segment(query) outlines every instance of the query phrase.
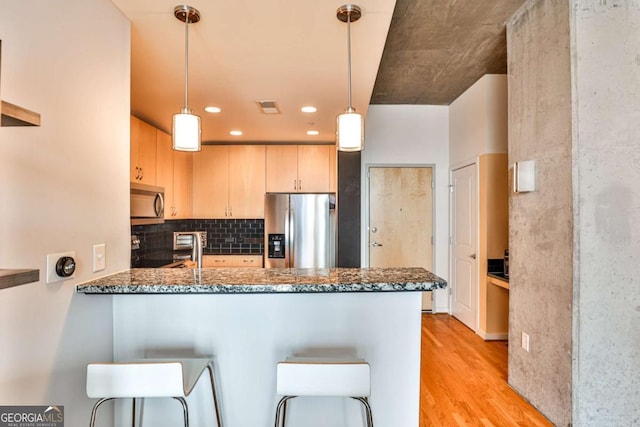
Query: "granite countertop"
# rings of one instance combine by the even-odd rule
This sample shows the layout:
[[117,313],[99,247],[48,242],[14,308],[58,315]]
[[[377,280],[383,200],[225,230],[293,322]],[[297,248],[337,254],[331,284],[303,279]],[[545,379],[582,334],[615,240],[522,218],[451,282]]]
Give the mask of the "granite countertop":
[[192,294],[203,293],[207,294],[270,293],[315,293],[427,291],[447,287],[447,281],[422,268],[369,268],[301,269],[261,269],[221,268],[183,269],[132,269],[76,285],[76,292],[90,294]]

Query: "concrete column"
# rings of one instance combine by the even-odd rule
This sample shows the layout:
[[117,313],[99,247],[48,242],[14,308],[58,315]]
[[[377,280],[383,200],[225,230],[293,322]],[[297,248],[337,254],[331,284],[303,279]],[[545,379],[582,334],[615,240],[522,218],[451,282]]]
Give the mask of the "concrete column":
[[[531,0],[508,23],[510,161],[536,160],[536,192],[510,196],[510,243],[511,265],[509,382],[557,425],[600,426],[638,425],[640,421],[640,361],[640,261],[640,29],[640,2],[634,0],[620,1],[572,0]],[[524,351],[520,345],[522,331],[531,336],[530,352]]]

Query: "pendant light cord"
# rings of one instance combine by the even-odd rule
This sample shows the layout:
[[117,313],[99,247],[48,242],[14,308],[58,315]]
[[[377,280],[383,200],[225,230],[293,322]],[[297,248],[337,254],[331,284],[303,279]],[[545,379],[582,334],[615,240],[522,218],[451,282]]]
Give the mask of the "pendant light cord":
[[347,15],[348,39],[348,102],[349,110],[352,110],[352,96],[351,75],[351,34],[350,30],[351,18],[351,12],[348,12]]
[[187,12],[185,19],[185,77],[184,75],[185,83],[184,106],[184,111],[188,110],[188,57],[189,39],[188,41],[189,32],[188,28],[189,22],[189,17]]

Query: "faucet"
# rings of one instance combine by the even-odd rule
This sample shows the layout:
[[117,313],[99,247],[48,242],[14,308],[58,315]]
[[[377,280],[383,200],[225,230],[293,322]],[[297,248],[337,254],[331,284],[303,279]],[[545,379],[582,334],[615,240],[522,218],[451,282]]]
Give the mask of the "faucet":
[[191,233],[193,241],[192,250],[191,260],[196,263],[196,268],[201,269],[202,265],[203,250],[202,243],[201,232],[194,232]]

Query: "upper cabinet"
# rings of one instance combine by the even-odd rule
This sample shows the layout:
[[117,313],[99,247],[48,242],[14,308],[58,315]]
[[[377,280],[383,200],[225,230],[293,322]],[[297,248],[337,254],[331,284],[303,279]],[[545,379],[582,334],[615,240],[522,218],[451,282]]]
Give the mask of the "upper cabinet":
[[130,140],[130,181],[152,185],[156,185],[156,128],[131,115]]
[[156,172],[157,177],[156,184],[165,188],[165,219],[185,219],[191,217],[191,189],[192,167],[192,153],[176,151],[172,149],[172,141],[170,135],[158,130],[156,136],[157,167]]
[[266,192],[298,192],[307,193],[336,191],[331,189],[335,187],[335,180],[331,179],[331,170],[333,165],[335,174],[335,161],[332,165],[331,156],[335,156],[335,147],[328,145],[268,145],[266,149]]
[[201,152],[194,154],[193,163],[193,218],[240,219],[255,219],[264,217],[265,169],[265,147],[261,145],[249,145],[245,146],[204,146]]

